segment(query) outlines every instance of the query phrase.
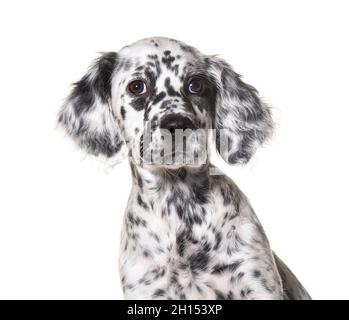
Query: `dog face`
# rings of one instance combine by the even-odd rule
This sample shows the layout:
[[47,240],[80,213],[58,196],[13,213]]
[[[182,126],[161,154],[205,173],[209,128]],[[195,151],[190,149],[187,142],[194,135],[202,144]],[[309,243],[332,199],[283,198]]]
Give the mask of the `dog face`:
[[207,137],[210,129],[216,129],[215,139],[217,149],[226,161],[233,164],[247,162],[259,144],[265,140],[271,131],[272,124],[269,109],[260,101],[254,88],[244,83],[226,62],[218,58],[202,54],[196,49],[176,40],[164,38],[152,38],[141,40],[123,48],[118,53],[110,52],[101,55],[82,79],[76,83],[71,93],[59,114],[59,121],[77,142],[90,153],[120,160],[127,154],[140,165],[151,165],[175,167],[192,165],[197,166],[207,161]]
[[[118,54],[124,65],[122,71],[115,74],[112,87],[114,88],[112,102],[117,118],[121,119],[120,124],[123,135],[131,149],[133,158],[141,160],[144,165],[162,165],[173,167],[184,165],[196,165],[205,161],[206,155],[206,130],[210,127],[215,101],[215,93],[214,86],[210,85],[206,70],[205,59],[198,51],[177,41],[160,38],[142,40],[122,49]],[[201,159],[197,159],[200,154]]]

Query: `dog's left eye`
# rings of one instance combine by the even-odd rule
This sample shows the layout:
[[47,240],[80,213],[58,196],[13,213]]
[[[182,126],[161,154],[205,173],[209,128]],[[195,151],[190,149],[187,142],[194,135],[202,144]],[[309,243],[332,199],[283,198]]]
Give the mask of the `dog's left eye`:
[[143,95],[147,93],[147,87],[145,82],[141,80],[135,80],[131,82],[130,82],[127,87],[129,92],[134,95],[137,96]]
[[200,77],[197,77],[193,78],[188,82],[187,89],[190,94],[200,94],[203,92],[204,86],[204,81]]

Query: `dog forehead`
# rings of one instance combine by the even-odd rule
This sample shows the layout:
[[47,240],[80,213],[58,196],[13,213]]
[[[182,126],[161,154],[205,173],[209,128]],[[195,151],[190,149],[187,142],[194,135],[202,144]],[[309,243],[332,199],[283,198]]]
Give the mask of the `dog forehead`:
[[161,59],[164,56],[169,56],[175,58],[179,58],[186,61],[197,60],[202,54],[195,48],[188,45],[183,42],[173,39],[162,37],[153,37],[139,40],[129,45],[122,48],[118,53],[126,58],[132,58],[140,62],[144,62],[150,58],[156,56]]

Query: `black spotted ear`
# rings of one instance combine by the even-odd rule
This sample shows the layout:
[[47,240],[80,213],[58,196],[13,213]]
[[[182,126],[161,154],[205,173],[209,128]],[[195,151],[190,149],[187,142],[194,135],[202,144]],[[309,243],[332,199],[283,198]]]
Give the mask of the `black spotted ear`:
[[210,57],[209,62],[210,70],[215,80],[218,89],[216,101],[215,116],[214,120],[216,132],[216,148],[224,160],[230,164],[243,163],[247,163],[260,145],[271,135],[273,124],[269,107],[261,101],[255,88],[243,82],[238,74],[234,72],[231,66],[223,60],[216,57]]
[[126,147],[111,106],[111,85],[112,77],[118,65],[118,57],[116,52],[109,52],[101,55],[94,63],[80,81],[74,84],[74,88],[59,112],[58,122],[63,126],[68,134],[84,149],[89,153],[95,155],[102,155],[108,158],[113,158],[116,163],[124,159]]

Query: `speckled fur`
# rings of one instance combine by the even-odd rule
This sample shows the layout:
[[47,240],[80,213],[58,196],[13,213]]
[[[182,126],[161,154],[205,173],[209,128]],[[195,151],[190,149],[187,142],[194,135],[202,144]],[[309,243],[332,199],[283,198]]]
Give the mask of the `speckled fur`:
[[[309,295],[291,272],[271,250],[266,236],[247,198],[231,180],[211,165],[208,152],[206,162],[197,166],[175,163],[164,166],[147,164],[138,158],[145,128],[144,121],[150,121],[156,137],[161,121],[168,115],[183,115],[204,130],[216,129],[218,133],[216,143],[217,149],[229,164],[246,163],[259,145],[267,139],[272,130],[271,111],[260,99],[255,89],[242,81],[240,76],[224,61],[217,57],[204,55],[196,49],[176,40],[158,37],[141,40],[120,50],[103,54],[93,65],[85,76],[76,84],[59,114],[59,121],[73,139],[88,152],[118,162],[128,155],[133,178],[133,185],[125,214],[121,240],[120,261],[120,272],[125,298],[130,299],[310,299]],[[185,85],[189,77],[198,74],[206,80],[205,94],[199,97],[189,96],[185,93]],[[134,79],[144,79],[151,90],[149,96],[134,98],[127,93],[127,85]],[[158,139],[143,148],[141,153],[158,148],[162,141]],[[229,141],[222,151],[221,138]],[[192,145],[193,150],[200,149],[200,145]]]

